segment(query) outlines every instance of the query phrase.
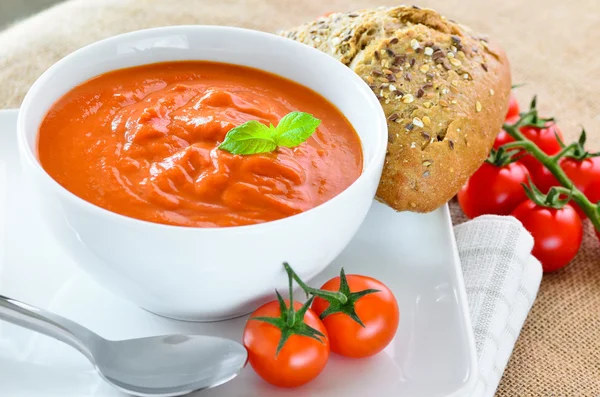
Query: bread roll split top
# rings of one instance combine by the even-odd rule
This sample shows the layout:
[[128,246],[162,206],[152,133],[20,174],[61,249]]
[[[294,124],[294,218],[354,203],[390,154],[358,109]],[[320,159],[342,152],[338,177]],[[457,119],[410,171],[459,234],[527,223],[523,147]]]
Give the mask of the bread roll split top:
[[486,38],[459,24],[449,20],[432,10],[406,6],[389,8],[385,7],[346,13],[334,13],[280,34],[318,49],[334,57],[355,71],[369,85],[380,101],[388,120],[388,147],[382,176],[376,198],[399,211],[429,212],[439,207],[452,198],[486,158],[505,117],[511,87],[510,68],[505,53]]

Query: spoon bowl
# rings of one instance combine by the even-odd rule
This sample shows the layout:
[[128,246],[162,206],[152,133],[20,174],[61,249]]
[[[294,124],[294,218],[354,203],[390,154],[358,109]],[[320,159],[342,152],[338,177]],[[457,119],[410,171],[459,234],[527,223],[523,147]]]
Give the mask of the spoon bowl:
[[95,367],[100,376],[117,389],[132,395],[162,397],[183,395],[220,385],[236,377],[247,362],[247,351],[242,345],[234,341],[223,338],[199,335],[166,335],[118,341],[109,341],[76,323],[52,313],[0,295],[0,318],[7,321],[57,339],[72,346],[86,356]]
[[223,338],[204,336],[167,335],[113,342],[106,341],[105,348],[95,352],[95,364],[98,371],[105,380],[121,390],[132,394],[144,396],[177,396],[220,385],[234,378],[246,363],[246,349],[238,343]]

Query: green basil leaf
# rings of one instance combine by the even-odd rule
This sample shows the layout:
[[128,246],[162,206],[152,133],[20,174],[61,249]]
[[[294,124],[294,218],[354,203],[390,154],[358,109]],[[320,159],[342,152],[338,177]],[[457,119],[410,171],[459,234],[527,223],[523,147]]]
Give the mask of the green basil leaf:
[[272,125],[268,126],[262,124],[256,120],[252,120],[230,130],[221,144],[218,148],[234,154],[245,155],[270,152],[276,150],[278,146],[293,147],[297,146],[304,142],[314,133],[322,121],[307,113],[295,111],[288,114],[282,118],[276,128]]
[[299,145],[305,141],[314,133],[322,121],[307,113],[295,111],[288,114],[281,119],[277,125],[275,139],[278,146],[294,147]]
[[227,134],[223,142],[219,145],[219,149],[227,151],[233,154],[244,155],[271,152],[278,147],[272,132],[276,130],[269,127],[255,120],[250,120],[230,130]]

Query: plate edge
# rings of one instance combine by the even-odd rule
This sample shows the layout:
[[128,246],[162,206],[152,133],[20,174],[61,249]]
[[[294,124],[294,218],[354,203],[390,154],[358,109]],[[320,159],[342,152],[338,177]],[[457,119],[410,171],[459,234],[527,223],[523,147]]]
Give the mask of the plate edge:
[[464,325],[467,331],[467,335],[469,347],[469,362],[471,370],[467,376],[467,379],[461,388],[447,395],[446,397],[463,397],[471,393],[475,388],[479,372],[474,334],[469,309],[468,302],[460,258],[457,245],[451,216],[448,203],[443,206],[442,213],[446,224],[449,230],[452,243],[452,248],[453,260],[456,266],[454,266],[455,276],[457,281],[459,298],[464,315]]
[[9,114],[13,113],[16,115],[18,114],[19,110],[19,108],[7,108],[5,109],[0,109],[0,115]]

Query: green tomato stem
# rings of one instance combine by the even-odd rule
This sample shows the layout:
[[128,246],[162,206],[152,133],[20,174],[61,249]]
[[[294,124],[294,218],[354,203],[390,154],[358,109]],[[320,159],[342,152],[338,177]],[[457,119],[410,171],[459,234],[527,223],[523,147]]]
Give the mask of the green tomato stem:
[[569,145],[562,148],[562,150],[552,157],[553,160],[557,162],[568,153],[578,146],[578,144],[577,143],[573,143]]
[[533,156],[550,171],[562,186],[566,188],[565,193],[571,195],[574,202],[581,208],[591,221],[596,229],[600,232],[600,212],[597,205],[591,202],[572,182],[565,173],[558,163],[559,158],[566,153],[572,145],[568,146],[559,152],[560,156],[549,156],[541,150],[538,146],[523,135],[519,130],[521,120],[515,124],[511,125],[505,124],[503,128],[516,141],[503,145],[504,149],[519,148],[524,149]]
[[567,198],[564,202],[566,203],[570,200],[572,191],[562,186],[558,187],[555,187],[551,188],[547,196],[547,198],[548,202],[552,203],[556,203],[560,197],[561,196],[567,196]]
[[290,306],[289,304],[287,323],[288,327],[292,328],[294,326],[295,318],[294,308],[293,293],[293,281],[292,277],[288,274],[289,294]]
[[344,304],[348,301],[348,297],[344,294],[340,292],[320,290],[320,289],[313,288],[305,284],[300,278],[294,271],[287,262],[284,262],[283,265],[286,271],[300,286],[307,294],[311,294],[315,296],[324,297],[328,297],[333,298]]

